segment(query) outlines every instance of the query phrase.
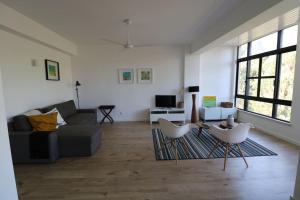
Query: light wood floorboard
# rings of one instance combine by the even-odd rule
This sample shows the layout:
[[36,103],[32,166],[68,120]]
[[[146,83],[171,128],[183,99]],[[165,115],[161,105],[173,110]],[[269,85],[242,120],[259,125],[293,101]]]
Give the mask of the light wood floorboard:
[[107,124],[103,125],[103,137],[102,146],[93,157],[69,158],[60,159],[54,164],[15,165],[15,170],[19,195],[21,200],[48,200],[52,199],[85,200],[100,200],[104,199],[115,200],[175,200],[179,199],[194,200],[211,200],[216,199],[229,200],[287,200],[293,192],[299,148],[282,140],[254,131],[250,132],[250,138],[279,154],[279,156],[261,157],[255,157],[247,158],[250,168],[245,168],[244,161],[240,158],[229,158],[226,172],[223,171],[223,159],[204,159],[179,161],[177,167],[174,161],[155,161],[151,130],[153,126],[140,122]]

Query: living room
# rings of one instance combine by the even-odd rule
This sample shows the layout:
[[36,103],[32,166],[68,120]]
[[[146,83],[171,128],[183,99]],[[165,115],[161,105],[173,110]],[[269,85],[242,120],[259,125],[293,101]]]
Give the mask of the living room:
[[[299,2],[295,0],[272,0],[186,1],[109,1],[105,0],[88,2],[74,1],[0,0],[0,90],[1,130],[0,139],[2,156],[0,198],[5,199],[221,199],[299,199],[300,181],[296,176],[300,137],[299,133],[300,101],[300,72],[297,68],[300,58],[296,45],[299,40]],[[194,136],[183,136],[189,140],[206,137],[213,129],[204,130],[206,125],[210,126],[227,120],[228,114],[205,124],[202,113],[206,98],[213,97],[213,108],[223,102],[233,103],[235,123],[251,123],[249,137],[253,143],[246,147],[241,142],[247,168],[243,162],[243,155],[232,156],[223,155],[219,156],[212,152],[212,157],[208,156],[214,145],[203,148],[188,142],[187,153],[184,149],[167,158],[160,153],[161,149],[154,136],[164,134],[162,124],[156,123],[150,125],[151,109],[158,107],[157,96],[167,96],[175,98],[175,106],[184,112],[182,121],[189,126],[189,134]],[[266,95],[280,95],[280,75],[284,77],[284,71],[265,76],[262,63],[265,57],[274,55],[284,60],[281,54],[293,52],[294,62],[287,93],[290,99],[262,98],[264,90]],[[48,114],[52,116],[50,111],[56,113],[55,118],[58,124],[59,115],[65,124],[58,128],[57,134],[33,134],[31,130],[36,116]],[[276,46],[274,50],[253,54],[255,42],[274,33],[277,38],[268,43]],[[43,155],[44,145],[33,145],[46,138],[50,158],[35,158]],[[113,123],[108,120],[101,124],[104,115],[99,108],[111,105],[109,116]],[[251,76],[250,59],[260,59],[255,77]],[[245,79],[241,79],[242,65],[244,61],[249,62]],[[266,79],[274,81],[264,89],[259,89]],[[15,129],[28,128],[28,118],[30,127],[25,136]],[[200,154],[185,157],[193,149]],[[250,86],[252,80],[257,81],[257,88]],[[197,87],[196,93],[190,92],[189,87]],[[251,105],[252,101],[258,101],[260,105]],[[174,146],[165,144],[171,151]],[[250,151],[246,151],[252,145],[256,146]],[[198,135],[198,128],[205,135]],[[186,147],[184,143],[177,143],[181,147]],[[247,95],[254,91],[257,96]],[[16,126],[17,119],[23,122]],[[281,45],[288,39],[287,46]],[[35,115],[27,114],[34,110]]]

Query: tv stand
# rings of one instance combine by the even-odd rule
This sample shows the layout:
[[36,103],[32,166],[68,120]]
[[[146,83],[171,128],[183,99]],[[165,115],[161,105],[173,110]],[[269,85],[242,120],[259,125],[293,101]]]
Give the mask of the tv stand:
[[152,124],[152,122],[156,122],[161,118],[171,121],[180,121],[185,122],[185,113],[184,108],[161,108],[155,107],[157,108],[151,108],[149,109],[150,115],[150,124]]

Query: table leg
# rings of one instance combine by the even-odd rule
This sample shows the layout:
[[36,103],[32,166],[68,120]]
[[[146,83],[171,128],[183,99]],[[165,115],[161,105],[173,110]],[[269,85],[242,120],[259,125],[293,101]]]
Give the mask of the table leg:
[[110,114],[112,111],[112,110],[111,108],[107,114],[107,117],[112,125],[113,121],[114,122],[113,118],[110,116]]
[[110,109],[107,111],[106,109],[102,109],[100,110],[101,112],[104,116],[100,123],[100,124],[104,123],[105,119],[108,119],[109,120],[111,124],[115,121],[113,119],[110,115],[110,114],[112,111],[112,109]]
[[200,127],[199,128],[198,132],[198,136],[199,138],[202,132],[202,129],[204,128]]
[[100,111],[103,115],[104,116],[101,121],[100,124],[104,123],[106,116],[105,118],[105,113],[103,109],[100,109]]

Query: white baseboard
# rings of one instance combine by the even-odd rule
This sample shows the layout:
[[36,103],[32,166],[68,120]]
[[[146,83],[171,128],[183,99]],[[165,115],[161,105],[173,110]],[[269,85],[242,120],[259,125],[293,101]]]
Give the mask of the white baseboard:
[[300,142],[298,142],[290,138],[283,136],[279,134],[267,131],[258,127],[255,127],[256,130],[260,130],[259,131],[264,133],[278,138],[290,143],[300,147]]

